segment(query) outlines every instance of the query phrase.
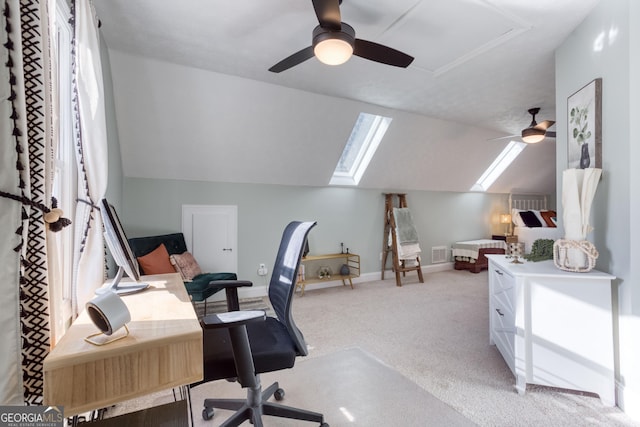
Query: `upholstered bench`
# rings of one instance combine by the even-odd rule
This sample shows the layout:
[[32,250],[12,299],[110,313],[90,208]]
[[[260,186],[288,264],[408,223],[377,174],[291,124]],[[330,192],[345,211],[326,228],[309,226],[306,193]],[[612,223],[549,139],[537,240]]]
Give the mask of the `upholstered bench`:
[[[133,238],[128,239],[130,245],[136,257],[142,257],[152,252],[162,244],[165,246],[169,255],[175,255],[187,252],[186,244],[182,233],[174,233],[170,234]],[[204,312],[206,315],[206,303],[208,298],[218,292],[226,288],[215,284],[216,281],[227,280],[236,280],[238,276],[234,273],[220,272],[218,273],[204,273],[194,276],[191,281],[185,281],[185,286],[191,298],[192,302],[204,302]],[[141,274],[145,274],[143,267],[140,265]]]
[[478,273],[483,270],[488,269],[488,260],[485,255],[490,254],[504,254],[506,250],[497,248],[483,248],[479,250],[479,254],[477,259],[473,262],[456,260],[454,265],[454,269],[459,270],[467,270],[474,273]]

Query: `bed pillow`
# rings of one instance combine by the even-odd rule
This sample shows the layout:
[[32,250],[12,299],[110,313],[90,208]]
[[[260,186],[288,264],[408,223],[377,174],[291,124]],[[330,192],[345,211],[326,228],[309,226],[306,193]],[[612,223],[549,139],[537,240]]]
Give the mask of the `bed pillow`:
[[541,227],[548,227],[548,225],[541,214],[541,211],[537,210],[531,210],[536,216],[538,219],[541,225]]
[[190,252],[183,252],[185,253],[171,255],[170,258],[171,263],[175,266],[175,269],[181,274],[183,281],[191,281],[194,277],[203,273],[199,265],[193,256]]
[[513,208],[515,209],[512,209],[512,221],[516,227],[526,227],[526,225],[522,219],[520,215],[521,210],[517,209]]
[[170,261],[168,252],[164,244],[161,244],[151,252],[143,256],[137,258],[138,262],[144,273],[149,275],[158,274],[175,273],[176,271]]
[[540,221],[534,212],[530,211],[521,211],[520,216],[524,222],[526,227],[532,228],[541,227],[542,227],[542,225]]
[[546,223],[548,227],[557,227],[556,222],[555,224],[555,219],[557,215],[555,211],[550,210],[548,211],[541,211],[541,215]]

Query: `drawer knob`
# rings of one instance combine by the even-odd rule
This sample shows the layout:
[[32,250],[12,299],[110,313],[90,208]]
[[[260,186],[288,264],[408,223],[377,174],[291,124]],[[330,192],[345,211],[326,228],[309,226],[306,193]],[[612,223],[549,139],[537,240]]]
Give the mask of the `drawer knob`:
[[503,314],[499,308],[497,308],[495,309],[498,314],[502,317],[504,316],[504,312]]
[[495,272],[499,275],[503,275],[503,274],[500,270],[496,269]]

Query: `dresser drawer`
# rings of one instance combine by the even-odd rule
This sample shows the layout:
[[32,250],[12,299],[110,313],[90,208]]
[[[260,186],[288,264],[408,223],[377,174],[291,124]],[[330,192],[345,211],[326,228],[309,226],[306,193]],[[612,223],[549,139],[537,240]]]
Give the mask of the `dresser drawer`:
[[494,280],[493,291],[494,293],[498,293],[513,288],[515,284],[515,278],[508,272],[499,267],[494,265],[490,272]]
[[511,304],[505,297],[505,293],[492,296],[491,306],[492,326],[495,331],[504,331],[515,332],[515,321],[514,312]]
[[493,335],[493,339],[497,348],[505,361],[514,375],[515,375],[515,335],[513,332],[503,331],[495,332],[494,330]]

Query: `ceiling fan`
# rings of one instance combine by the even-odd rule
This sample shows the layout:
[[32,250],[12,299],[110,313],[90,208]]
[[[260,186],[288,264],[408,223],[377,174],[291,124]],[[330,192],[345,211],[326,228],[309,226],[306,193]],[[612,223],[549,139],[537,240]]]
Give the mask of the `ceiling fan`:
[[532,115],[532,121],[528,128],[523,129],[521,133],[522,140],[527,143],[536,143],[542,141],[546,137],[554,137],[555,139],[556,133],[554,132],[548,132],[547,129],[552,126],[556,121],[546,120],[538,124],[535,119],[536,114],[538,114],[541,108],[532,108],[527,111]]
[[369,41],[356,38],[354,28],[342,21],[339,6],[342,0],[311,0],[319,23],[312,32],[312,45],[293,54],[268,69],[272,72],[279,73],[295,66],[315,56],[322,62],[329,65],[339,65],[345,62],[353,55],[384,64],[405,68],[413,61],[413,57],[392,48]]
[[556,138],[556,132],[546,130],[550,127],[555,124],[555,121],[547,120],[540,123],[536,123],[535,117],[539,112],[541,108],[532,108],[527,111],[532,115],[532,120],[529,126],[521,131],[521,135],[512,135],[491,139],[493,140],[509,138],[520,136],[525,143],[538,143],[547,137]]

